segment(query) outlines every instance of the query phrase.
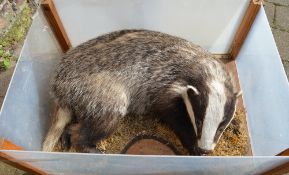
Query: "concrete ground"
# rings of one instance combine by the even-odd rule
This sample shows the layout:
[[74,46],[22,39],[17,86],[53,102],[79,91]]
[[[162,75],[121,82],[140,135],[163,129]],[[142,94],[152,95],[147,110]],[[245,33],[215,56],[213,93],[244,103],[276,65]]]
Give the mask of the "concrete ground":
[[[289,0],[267,0],[264,5],[266,13],[268,17],[276,43],[282,59],[287,76],[289,79]],[[3,100],[8,86],[14,69],[14,67],[13,67],[8,70],[8,71],[0,73],[0,107],[2,106]],[[0,162],[0,175],[19,175],[24,174],[26,173],[22,171],[12,167]]]

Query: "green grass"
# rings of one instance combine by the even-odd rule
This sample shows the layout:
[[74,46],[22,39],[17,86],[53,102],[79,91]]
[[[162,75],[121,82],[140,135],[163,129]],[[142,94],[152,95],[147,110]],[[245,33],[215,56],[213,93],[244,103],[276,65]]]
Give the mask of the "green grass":
[[28,30],[32,22],[31,16],[32,12],[32,8],[27,4],[26,4],[22,11],[18,14],[14,23],[8,32],[7,32],[2,36],[0,36],[0,56],[2,61],[0,66],[5,69],[8,69],[10,64],[11,59],[15,58],[14,57],[13,53],[13,48],[24,40]]

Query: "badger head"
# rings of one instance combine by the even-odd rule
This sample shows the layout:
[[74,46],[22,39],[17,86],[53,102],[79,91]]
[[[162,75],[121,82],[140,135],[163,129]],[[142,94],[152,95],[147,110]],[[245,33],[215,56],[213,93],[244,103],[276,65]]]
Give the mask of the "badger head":
[[193,150],[189,150],[195,154],[206,154],[211,152],[215,147],[219,139],[224,131],[230,123],[232,121],[236,107],[237,99],[241,94],[239,91],[239,93],[235,92],[230,76],[223,70],[223,74],[217,74],[213,75],[208,78],[200,77],[200,79],[189,82],[185,85],[178,86],[178,88],[175,88],[181,96],[183,100],[186,107],[188,118],[189,116],[194,131],[196,140],[192,146]]

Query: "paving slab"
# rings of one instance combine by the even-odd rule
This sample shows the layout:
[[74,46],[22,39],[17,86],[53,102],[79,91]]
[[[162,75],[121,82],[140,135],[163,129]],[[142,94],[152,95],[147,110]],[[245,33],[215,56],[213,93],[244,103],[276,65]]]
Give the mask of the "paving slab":
[[282,60],[285,71],[288,79],[289,79],[289,61],[285,60]]
[[289,7],[285,6],[276,6],[275,23],[275,24],[281,28],[287,31],[289,31]]
[[265,2],[264,6],[267,17],[270,24],[271,25],[275,24],[274,23],[275,8],[276,8],[274,4],[269,2]]
[[289,0],[267,0],[267,2],[271,2],[279,5],[285,6],[289,6]]
[[0,161],[0,175],[15,175],[15,173],[17,169],[11,166]]
[[[279,29],[274,29],[272,30],[275,40],[275,41],[277,45],[280,55],[283,60],[285,60],[289,61],[289,32],[286,32]],[[287,70],[285,71],[289,71],[289,69]],[[289,16],[288,17],[289,19]]]

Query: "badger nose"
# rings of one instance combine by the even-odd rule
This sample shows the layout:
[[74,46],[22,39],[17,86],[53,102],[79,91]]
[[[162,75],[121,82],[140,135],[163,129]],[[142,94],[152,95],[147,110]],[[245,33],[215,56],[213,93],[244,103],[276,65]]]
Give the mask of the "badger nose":
[[213,152],[211,151],[213,150],[207,150],[200,148],[198,148],[198,151],[200,155],[205,155]]

